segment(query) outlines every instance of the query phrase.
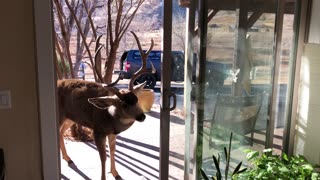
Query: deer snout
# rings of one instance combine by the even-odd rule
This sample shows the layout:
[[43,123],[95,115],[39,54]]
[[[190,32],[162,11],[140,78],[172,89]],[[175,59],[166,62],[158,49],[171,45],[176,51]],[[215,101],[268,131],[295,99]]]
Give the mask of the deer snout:
[[136,115],[136,120],[140,122],[143,122],[145,119],[146,118],[145,114],[141,113],[143,114],[141,114],[137,116]]

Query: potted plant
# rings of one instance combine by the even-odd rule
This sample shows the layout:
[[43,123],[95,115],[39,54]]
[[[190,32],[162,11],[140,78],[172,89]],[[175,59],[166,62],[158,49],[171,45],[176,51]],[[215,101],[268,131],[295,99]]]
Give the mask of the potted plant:
[[[225,146],[224,149],[224,153],[226,162],[225,163],[225,169],[224,178],[228,180],[230,163],[231,155],[231,149],[233,133],[231,132],[230,136],[228,150]],[[215,155],[211,156],[213,157],[213,161],[216,168],[216,174],[210,178],[213,178],[211,179],[221,180],[223,179],[223,175],[220,164],[220,154],[218,154],[218,159]],[[236,167],[230,176],[233,180],[233,177],[246,171],[248,169],[246,168],[240,169],[242,164],[242,160],[240,163],[238,163]],[[200,172],[202,176],[205,180],[209,180],[209,177],[202,168],[200,168]]]
[[207,180],[211,179],[220,180],[229,178],[235,180],[255,180],[266,179],[299,180],[320,180],[319,166],[315,166],[311,165],[305,157],[301,155],[296,155],[289,157],[284,152],[282,155],[272,154],[272,148],[263,150],[261,156],[258,151],[246,150],[247,154],[246,158],[249,161],[250,167],[241,169],[242,161],[236,166],[232,174],[229,174],[229,170],[231,153],[232,134],[231,132],[228,150],[225,146],[224,151],[226,162],[224,178],[223,177],[220,165],[220,155],[217,157],[213,155],[213,160],[216,170],[216,172],[214,176],[209,177],[201,167],[200,172],[203,179]]
[[261,155],[258,151],[247,150],[247,158],[252,165],[253,166],[243,173],[237,174],[232,178],[242,180],[265,179],[292,179],[297,180],[295,179],[302,180],[319,180],[320,178],[319,172],[316,172],[314,166],[312,166],[304,156],[300,155],[296,155],[289,158],[284,152],[282,155],[276,155],[272,154],[272,149],[265,149]]
[[154,104],[154,101],[155,97],[153,89],[144,89],[137,94],[138,99],[138,103],[141,108],[144,112],[150,112],[151,109],[153,104]]

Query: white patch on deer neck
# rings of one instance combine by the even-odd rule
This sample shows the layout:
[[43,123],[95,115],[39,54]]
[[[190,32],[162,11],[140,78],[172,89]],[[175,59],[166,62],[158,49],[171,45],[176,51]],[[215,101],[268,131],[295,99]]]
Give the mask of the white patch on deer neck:
[[109,114],[114,117],[116,112],[116,107],[112,105],[112,107],[111,105],[108,109]]

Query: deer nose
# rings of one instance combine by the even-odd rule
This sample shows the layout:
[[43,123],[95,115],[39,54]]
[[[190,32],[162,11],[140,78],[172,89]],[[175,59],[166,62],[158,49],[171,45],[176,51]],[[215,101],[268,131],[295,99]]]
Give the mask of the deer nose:
[[145,114],[141,114],[137,116],[136,119],[137,121],[142,122],[144,121],[146,117]]

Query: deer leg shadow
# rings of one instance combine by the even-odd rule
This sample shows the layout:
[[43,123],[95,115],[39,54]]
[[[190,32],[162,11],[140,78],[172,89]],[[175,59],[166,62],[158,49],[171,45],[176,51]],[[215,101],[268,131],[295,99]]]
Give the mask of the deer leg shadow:
[[72,163],[68,163],[68,167],[69,167],[81,176],[86,180],[91,180],[91,178],[90,178],[79,169],[78,168],[73,162]]

